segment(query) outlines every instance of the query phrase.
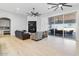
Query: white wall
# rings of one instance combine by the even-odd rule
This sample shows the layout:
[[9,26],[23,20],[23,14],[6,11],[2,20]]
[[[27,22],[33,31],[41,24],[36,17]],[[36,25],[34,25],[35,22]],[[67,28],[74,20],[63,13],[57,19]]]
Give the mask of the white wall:
[[77,33],[76,34],[76,39],[79,43],[79,10],[76,15],[76,26],[74,26],[78,29],[76,29]]
[[27,27],[26,22],[27,17],[21,15],[8,12],[0,10],[0,18],[5,17],[10,18],[11,22],[11,35],[15,35],[15,30],[23,30],[27,29],[26,25]]
[[48,17],[41,17],[41,31],[48,31]]

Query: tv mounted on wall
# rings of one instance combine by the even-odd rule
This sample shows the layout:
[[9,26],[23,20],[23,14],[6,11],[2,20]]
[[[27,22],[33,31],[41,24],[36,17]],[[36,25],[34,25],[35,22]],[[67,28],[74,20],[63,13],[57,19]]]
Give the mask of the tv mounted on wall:
[[36,21],[28,21],[28,32],[35,33],[37,29],[36,28]]

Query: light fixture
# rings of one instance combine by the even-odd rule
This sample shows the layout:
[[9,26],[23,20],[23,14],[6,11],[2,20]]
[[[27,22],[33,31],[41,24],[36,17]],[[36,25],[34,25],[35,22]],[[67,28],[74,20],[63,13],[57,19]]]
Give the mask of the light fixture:
[[57,6],[60,8],[63,6],[61,5]]
[[41,14],[34,9],[36,8],[32,8],[32,12],[31,10],[30,13],[28,12],[26,13],[30,16],[40,16]]
[[21,10],[19,9],[21,8],[16,8],[17,11]]
[[55,12],[58,8],[62,8],[60,9],[63,10],[63,6],[66,7],[72,7],[72,5],[70,5],[67,3],[47,3],[48,5],[52,5],[50,6],[52,7],[47,9],[55,8],[54,10]]

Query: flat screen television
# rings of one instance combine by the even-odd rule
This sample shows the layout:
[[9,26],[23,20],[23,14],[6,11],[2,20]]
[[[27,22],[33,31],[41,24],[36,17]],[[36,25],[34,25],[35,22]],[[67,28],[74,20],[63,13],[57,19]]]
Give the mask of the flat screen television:
[[28,21],[28,32],[33,33],[37,32],[36,31],[36,21]]

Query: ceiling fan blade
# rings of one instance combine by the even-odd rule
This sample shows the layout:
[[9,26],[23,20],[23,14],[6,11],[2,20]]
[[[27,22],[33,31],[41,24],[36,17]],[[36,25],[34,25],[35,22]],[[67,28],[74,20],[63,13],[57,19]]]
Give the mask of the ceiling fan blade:
[[59,8],[58,7],[53,10],[55,11]]
[[52,6],[51,8],[58,7],[56,6]]
[[27,16],[31,16],[33,14],[27,13],[26,14]]
[[40,16],[42,14],[37,14],[37,16]]
[[53,5],[57,5],[59,4],[53,3],[48,3],[46,4]]
[[62,4],[66,4],[68,3],[64,3]]
[[52,6],[51,8],[47,8],[50,9],[58,6]]
[[58,3],[64,5],[64,4],[68,4],[66,3]]
[[40,16],[41,14],[37,12],[36,15],[36,16]]
[[62,6],[72,7],[72,5],[64,5]]
[[61,10],[63,10],[63,7],[61,7]]

